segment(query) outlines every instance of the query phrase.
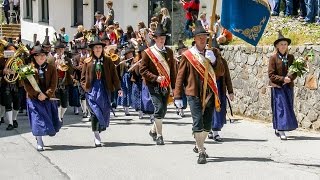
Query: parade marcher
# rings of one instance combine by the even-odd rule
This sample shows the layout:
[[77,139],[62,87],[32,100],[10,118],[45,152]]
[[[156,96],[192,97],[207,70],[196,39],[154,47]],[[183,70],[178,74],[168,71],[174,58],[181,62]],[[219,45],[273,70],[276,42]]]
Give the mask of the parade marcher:
[[[4,77],[1,80],[1,103],[5,108],[6,115],[8,123],[8,128],[7,126],[6,130],[13,130],[13,129],[18,127],[17,117],[20,106],[21,100],[19,94],[19,87],[21,87],[21,81],[17,80],[13,82],[7,82]],[[0,69],[2,70],[1,74],[2,76],[7,75],[14,74],[13,70],[8,67],[6,67],[6,62],[10,60],[10,58],[4,58],[4,59],[0,61],[1,65],[0,64]],[[15,52],[16,52],[17,48],[12,42],[9,42],[5,49],[5,50],[9,50]]]
[[44,40],[42,44],[41,45],[43,49],[43,50],[47,52],[47,63],[54,65],[54,59],[55,61],[52,51],[52,44],[50,42],[48,34],[48,28],[46,28],[46,35]]
[[61,127],[61,122],[58,115],[58,102],[55,100],[49,100],[55,96],[55,91],[57,87],[57,74],[56,67],[46,62],[46,57],[47,51],[41,48],[41,46],[34,46],[32,51],[30,55],[32,60],[31,64],[32,63],[37,70],[34,76],[38,86],[41,90],[41,92],[36,91],[30,83],[28,79],[24,80],[24,86],[27,93],[27,103],[28,113],[32,134],[36,137],[37,143],[37,151],[44,151],[44,145],[42,137],[47,135],[51,136],[55,136],[59,131]]
[[135,110],[139,112],[139,119],[143,119],[143,114],[149,114],[151,117],[151,122],[153,122],[154,120],[153,112],[154,114],[154,108],[150,97],[149,92],[145,85],[144,86],[142,77],[139,72],[139,66],[141,62],[141,53],[148,47],[144,46],[138,46],[138,51],[135,58],[132,62],[132,64],[129,70],[132,74],[131,80],[133,84],[132,85],[132,106]]
[[294,95],[293,91],[294,85],[294,81],[297,76],[296,73],[292,74],[288,74],[288,67],[290,67],[294,60],[294,56],[288,53],[288,47],[292,41],[288,38],[286,38],[279,32],[278,39],[274,43],[274,45],[276,50],[274,54],[270,57],[268,69],[269,80],[269,85],[272,86],[271,91],[271,101],[273,117],[273,127],[277,136],[280,136],[281,140],[287,140],[285,133],[285,131],[290,131],[295,130],[298,126],[297,120],[294,111]]
[[126,48],[124,52],[124,58],[120,63],[118,66],[119,72],[120,72],[121,84],[121,88],[123,92],[123,95],[120,97],[118,97],[118,105],[123,106],[124,110],[126,116],[130,116],[129,109],[129,108],[131,105],[131,97],[132,89],[131,74],[128,70],[130,67],[132,60],[133,62],[134,54],[135,50],[133,46],[130,46]]
[[176,76],[175,69],[175,61],[173,55],[173,51],[169,48],[164,46],[166,38],[166,33],[163,28],[163,24],[158,24],[157,29],[154,33],[155,45],[148,48],[142,53],[142,60],[140,66],[140,74],[142,75],[145,84],[148,88],[154,107],[154,113],[155,119],[152,127],[149,134],[153,139],[157,145],[164,145],[162,133],[162,120],[165,116],[167,111],[167,104],[168,98],[172,90],[174,89]]
[[74,113],[75,115],[79,115],[79,107],[81,107],[80,100],[80,94],[79,90],[82,66],[81,68],[80,63],[80,53],[78,52],[78,48],[80,48],[80,44],[78,43],[77,42],[74,46],[71,42],[71,60],[74,71],[72,75],[72,78],[73,82],[69,89],[69,106],[73,107],[74,109]]
[[[216,80],[216,82],[219,94],[220,104],[221,102],[220,106],[221,110],[219,112],[214,109],[212,120],[212,131],[209,133],[208,138],[220,142],[222,141],[222,139],[219,134],[219,133],[226,122],[227,102],[227,98],[231,101],[233,101],[234,97],[233,88],[231,79],[229,69],[227,62],[224,58],[221,58],[221,59],[223,63],[225,72],[223,76],[218,77],[217,75]],[[228,93],[228,97],[227,96],[227,91]],[[217,46],[217,43],[213,43],[216,44]],[[215,39],[212,40],[215,41]]]
[[56,68],[57,68],[58,78],[58,84],[56,92],[56,96],[59,100],[60,98],[58,111],[59,119],[63,122],[64,115],[67,109],[68,105],[68,96],[69,88],[73,83],[71,75],[73,74],[73,69],[71,59],[66,56],[65,52],[65,48],[66,48],[65,44],[61,41],[61,38],[57,40],[57,41],[54,48],[55,48],[56,54],[54,55]]
[[[215,94],[218,94],[216,85],[215,84],[215,76],[220,76],[224,74],[223,65],[217,49],[210,50],[205,48],[208,34],[203,27],[200,21],[196,21],[196,27],[194,33],[195,46],[184,52],[181,59],[177,76],[174,97],[176,106],[180,109],[183,105],[182,96],[184,90],[188,100],[193,121],[193,126],[192,130],[199,153],[198,164],[205,164],[208,156],[205,151],[204,144],[208,134],[211,130],[212,116],[214,108],[219,108],[219,101]],[[207,89],[203,89],[205,73],[206,71],[205,64],[208,63],[208,85]],[[203,96],[204,96],[206,100],[203,104]]]
[[[88,47],[86,42],[82,44],[81,44],[79,48],[78,49],[80,52],[80,57],[75,58],[75,61],[79,61],[79,66],[75,69],[79,69],[80,71],[80,77],[79,81],[81,80],[82,68],[83,68],[84,60],[89,57],[90,57],[90,55],[88,51]],[[84,118],[90,117],[90,113],[89,109],[87,105],[88,104],[85,97],[85,92],[81,85],[79,87],[80,97],[81,105],[82,109],[83,117]]]
[[93,41],[88,45],[91,49],[91,56],[84,61],[81,77],[81,84],[86,93],[86,97],[89,107],[91,114],[91,120],[92,130],[94,133],[94,142],[96,147],[100,147],[102,146],[99,132],[106,130],[107,127],[109,127],[110,118],[111,102],[110,103],[111,92],[118,91],[120,96],[122,95],[120,88],[120,81],[116,75],[117,73],[115,66],[110,58],[104,55],[103,50],[105,44],[101,42],[99,38],[95,36]]
[[[178,73],[179,66],[180,60],[181,62],[182,53],[188,49],[184,44],[182,40],[179,40],[178,42],[178,46],[177,50],[178,56],[176,59],[176,64],[177,62],[176,68],[177,68],[176,72]],[[184,117],[184,111],[187,107],[187,98],[185,94],[183,92],[182,96],[183,104],[182,108],[177,108],[176,106],[176,109],[177,115],[181,115],[179,116]]]

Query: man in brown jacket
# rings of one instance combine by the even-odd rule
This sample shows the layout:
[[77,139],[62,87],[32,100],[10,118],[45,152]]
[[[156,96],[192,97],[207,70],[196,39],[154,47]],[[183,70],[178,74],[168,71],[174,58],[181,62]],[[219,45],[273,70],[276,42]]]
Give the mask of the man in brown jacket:
[[[209,79],[213,80],[214,74],[217,76],[222,76],[224,73],[223,63],[222,62],[217,49],[210,50],[206,49],[206,44],[208,33],[202,28],[201,22],[197,21],[196,26],[194,33],[195,46],[191,48],[183,53],[182,58],[180,62],[176,81],[174,95],[175,103],[178,108],[183,106],[182,97],[184,89],[188,100],[193,121],[193,128],[192,128],[197,147],[199,148],[199,155],[198,164],[205,164],[208,156],[205,151],[204,147],[204,143],[207,136],[211,129],[212,119],[212,115],[214,110],[215,104],[215,95],[205,97],[209,97],[203,111],[202,105],[203,89],[203,83],[204,71],[198,71],[202,67],[204,70],[204,65],[203,65],[205,61],[210,61],[208,69],[210,73]],[[215,90],[212,82],[216,81],[208,81],[208,87],[206,93],[207,95],[212,94]]]
[[155,31],[154,36],[155,45],[151,46],[142,53],[142,59],[139,71],[143,78],[144,83],[145,83],[149,90],[150,94],[154,107],[154,115],[155,119],[152,128],[149,133],[157,145],[164,145],[162,134],[162,121],[167,111],[167,103],[171,88],[174,89],[176,73],[175,72],[175,61],[173,55],[173,51],[169,48],[164,46],[166,38],[166,34],[163,28],[162,24],[158,24],[157,30]]

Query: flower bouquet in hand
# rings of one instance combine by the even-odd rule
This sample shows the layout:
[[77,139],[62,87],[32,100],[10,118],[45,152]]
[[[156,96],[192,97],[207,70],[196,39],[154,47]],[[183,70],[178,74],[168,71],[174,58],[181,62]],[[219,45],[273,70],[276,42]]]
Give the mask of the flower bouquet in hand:
[[303,57],[299,57],[299,58],[295,60],[289,68],[289,74],[293,74],[296,73],[298,77],[300,77],[304,75],[305,73],[309,71],[309,69],[307,64],[308,60],[310,62],[312,62],[314,58],[314,54],[312,50],[310,50],[308,54],[307,53],[303,59]]
[[14,70],[19,74],[19,79],[25,80],[23,79],[28,79],[28,80],[35,91],[40,92],[41,92],[41,90],[38,85],[38,84],[35,79],[34,76],[37,70],[34,68],[33,64],[24,65],[22,60],[20,59],[18,59],[13,65]]

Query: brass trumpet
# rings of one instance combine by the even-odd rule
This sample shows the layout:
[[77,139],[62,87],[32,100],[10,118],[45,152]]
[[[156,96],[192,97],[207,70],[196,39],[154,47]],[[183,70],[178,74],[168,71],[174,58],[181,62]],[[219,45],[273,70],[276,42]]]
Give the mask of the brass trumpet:
[[9,83],[13,83],[19,78],[19,74],[15,72],[15,69],[18,67],[22,66],[24,63],[24,62],[20,57],[23,53],[27,55],[29,55],[29,51],[26,47],[26,46],[21,43],[19,43],[18,48],[15,52],[13,56],[9,59],[7,61],[5,65],[5,69],[7,69],[13,73],[6,74],[4,77],[5,80]]
[[56,57],[56,66],[58,70],[66,72],[64,71],[68,71],[69,67],[66,63],[64,58],[64,54],[62,57],[58,55],[58,57]]

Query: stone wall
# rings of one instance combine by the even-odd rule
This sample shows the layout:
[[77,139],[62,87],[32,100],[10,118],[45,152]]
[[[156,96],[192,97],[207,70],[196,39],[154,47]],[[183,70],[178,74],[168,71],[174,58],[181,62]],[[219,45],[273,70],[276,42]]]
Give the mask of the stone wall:
[[[274,46],[254,47],[232,46],[224,46],[224,50],[222,52],[223,57],[228,61],[231,76],[235,93],[235,100],[232,104],[234,113],[254,118],[262,119],[268,121],[272,121],[271,106],[271,90],[267,83],[269,81],[267,72],[268,66],[268,61],[274,50]],[[315,58],[313,62],[309,64],[310,71],[302,77],[298,77],[295,81],[294,96],[295,94],[294,105],[294,109],[300,126],[307,129],[311,128],[316,130],[320,130],[320,91],[319,87],[320,63],[320,46],[298,46],[294,47],[290,47],[290,53],[297,57],[301,57],[312,48],[315,54]],[[311,83],[314,86],[313,90],[307,86]]]

